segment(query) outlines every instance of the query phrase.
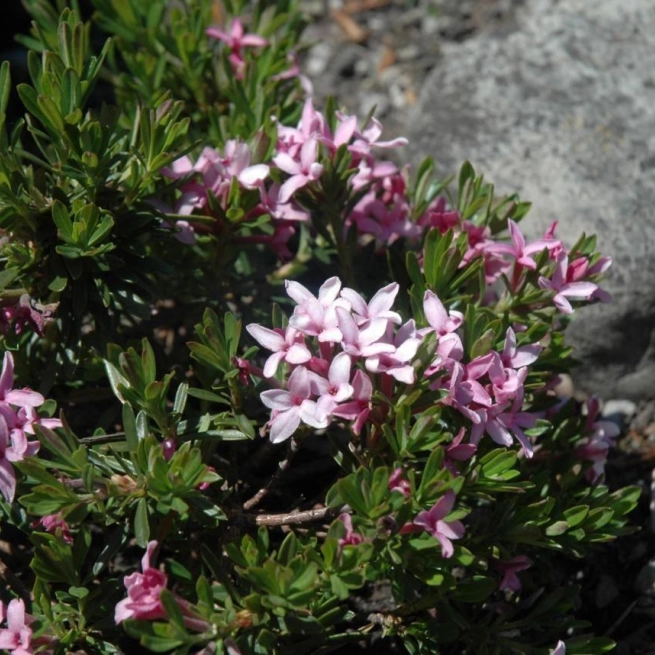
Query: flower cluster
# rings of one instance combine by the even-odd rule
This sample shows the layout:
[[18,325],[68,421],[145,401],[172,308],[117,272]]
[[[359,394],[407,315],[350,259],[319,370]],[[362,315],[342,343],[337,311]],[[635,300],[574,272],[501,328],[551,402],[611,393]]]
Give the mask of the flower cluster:
[[5,352],[2,369],[0,376],[0,491],[8,503],[12,502],[15,494],[16,484],[16,477],[12,462],[17,462],[37,453],[40,445],[38,441],[29,441],[28,437],[34,435],[34,425],[42,425],[49,428],[62,426],[58,419],[40,418],[36,411],[45,401],[43,395],[28,389],[14,389],[14,362],[11,352]]
[[457,331],[464,319],[460,312],[447,310],[435,293],[425,291],[423,307],[428,326],[418,329],[413,318],[403,324],[399,314],[391,309],[399,287],[394,283],[378,291],[368,304],[354,289],[342,288],[338,278],[331,278],[322,285],[317,297],[297,282],[287,282],[287,293],[297,304],[286,328],[274,330],[252,323],[246,329],[260,344],[271,351],[262,373],[265,378],[273,379],[281,363],[285,362],[292,371],[283,387],[262,392],[261,401],[273,411],[269,423],[271,441],[277,443],[289,438],[302,423],[315,428],[326,428],[333,417],[351,421],[353,430],[357,435],[371,414],[374,388],[392,398],[395,383],[410,385],[416,382],[417,366],[413,361],[423,340],[433,332],[437,339],[435,358],[424,373],[432,389],[445,391],[441,403],[458,411],[470,424],[470,448],[474,447],[485,433],[502,446],[510,446],[515,438],[529,457],[533,447],[523,429],[535,426],[537,416],[522,411],[528,366],[536,361],[542,348],[537,344],[518,346],[514,329],[508,328],[502,352],[492,351],[465,363],[462,341]]
[[[391,307],[398,292],[398,285],[394,283],[383,288],[368,303],[353,289],[342,289],[340,280],[334,276],[324,283],[316,296],[299,283],[291,281],[286,282],[287,294],[298,303],[286,329],[273,330],[256,324],[247,325],[247,329],[258,342],[273,353],[265,363],[263,377],[273,378],[281,361],[293,367],[284,388],[262,392],[261,401],[273,411],[269,424],[271,440],[276,443],[289,438],[298,428],[301,422],[315,428],[326,428],[331,418],[341,418],[351,421],[354,432],[358,434],[370,414],[373,386],[371,375],[380,374],[384,377],[383,389],[389,389],[394,380],[412,384],[415,372],[411,362],[421,341],[413,320],[399,326],[401,318]],[[362,363],[361,367],[354,367],[354,363]],[[314,342],[308,346],[308,337]]]

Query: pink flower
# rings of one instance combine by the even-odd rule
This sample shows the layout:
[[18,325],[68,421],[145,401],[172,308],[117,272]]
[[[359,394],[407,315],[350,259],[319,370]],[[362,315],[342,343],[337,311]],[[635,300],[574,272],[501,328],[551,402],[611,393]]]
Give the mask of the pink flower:
[[393,323],[399,324],[403,321],[398,313],[390,310],[392,306],[399,289],[399,285],[395,282],[382,288],[373,296],[368,304],[361,295],[352,289],[344,288],[341,292],[341,297],[345,298],[350,304],[355,315],[355,320],[358,326],[360,326],[376,318],[383,318]]
[[522,585],[517,575],[518,572],[523,571],[531,567],[532,563],[525,555],[519,555],[507,561],[495,560],[492,561],[491,566],[497,571],[503,575],[498,587],[500,591],[509,590],[516,592],[520,591]]
[[310,398],[316,394],[316,383],[314,379],[320,377],[301,366],[300,366],[293,371],[287,383],[288,390],[276,389],[263,392],[260,397],[264,405],[273,410],[272,418],[269,422],[270,432],[270,438],[273,443],[279,443],[290,437],[298,428],[301,422],[316,428],[325,428],[328,424],[328,413],[332,407],[320,405]]
[[128,593],[128,597],[118,603],[115,609],[115,620],[117,624],[127,619],[148,620],[162,619],[166,617],[166,613],[160,599],[161,592],[167,587],[167,575],[158,569],[151,567],[150,562],[152,555],[158,544],[154,540],[148,543],[146,552],[142,559],[142,573],[136,572],[124,578],[124,583]]
[[508,224],[512,245],[501,243],[490,246],[489,250],[497,253],[508,254],[514,258],[517,264],[531,270],[536,270],[536,263],[533,258],[537,254],[546,249],[550,249],[556,247],[559,243],[558,241],[551,239],[538,240],[527,245],[524,236],[523,236],[517,223],[509,219]]
[[448,490],[435,504],[430,510],[420,512],[412,522],[407,524],[399,532],[405,534],[425,530],[440,542],[443,558],[451,558],[454,551],[452,540],[459,539],[464,535],[465,529],[463,524],[459,521],[446,521],[445,518],[452,510],[456,497],[452,490]]
[[540,345],[534,344],[517,348],[516,345],[516,335],[510,326],[506,333],[506,337],[503,350],[501,357],[503,364],[508,367],[516,369],[530,365],[538,359],[539,355],[543,349]]
[[[7,650],[16,655],[33,655],[32,640],[33,631],[29,625],[33,619],[25,611],[25,605],[22,599],[15,599],[9,602],[6,611],[7,628],[4,629],[0,628],[0,650]],[[5,620],[5,609],[3,604],[0,600],[0,624]]]
[[358,435],[371,412],[371,400],[373,388],[370,378],[361,370],[357,370],[352,382],[353,390],[353,400],[343,404],[339,405],[332,409],[331,415],[349,420],[354,421],[352,428],[354,433]]
[[557,644],[555,649],[551,651],[550,655],[566,655],[566,649],[565,644],[564,642],[560,640]]
[[591,300],[599,289],[597,284],[590,282],[568,281],[568,276],[569,266],[568,257],[563,251],[557,258],[555,270],[551,279],[541,276],[538,281],[539,286],[543,289],[548,289],[554,291],[555,295],[553,299],[554,304],[562,313],[567,314],[573,313],[573,308],[568,299],[581,300]]
[[337,308],[343,308],[350,311],[350,304],[344,299],[338,297],[342,282],[336,277],[332,277],[322,284],[317,298],[302,285],[294,281],[285,281],[287,294],[298,303],[293,315],[289,321],[289,325],[309,336],[317,336],[320,342],[339,343],[342,339],[342,333],[338,326]]
[[63,518],[61,512],[45,516],[32,524],[34,528],[42,527],[46,532],[57,535],[61,538],[64,543],[72,545],[74,540],[70,532],[70,528],[67,522]]
[[246,328],[253,338],[266,348],[274,353],[266,361],[263,371],[265,377],[269,378],[274,376],[281,361],[296,365],[308,362],[311,358],[311,354],[304,342],[303,335],[296,329],[289,327],[284,330],[278,329],[272,330],[256,324],[249,324]]
[[242,51],[244,47],[263,47],[268,45],[268,41],[264,38],[256,34],[244,34],[244,28],[239,18],[235,18],[232,22],[229,33],[213,27],[206,30],[206,34],[223,42],[230,48],[229,60],[238,80],[243,77],[243,71],[245,64]]
[[444,467],[456,476],[460,474],[455,465],[455,462],[459,462],[466,461],[473,457],[477,450],[477,446],[471,443],[463,444],[461,443],[465,435],[465,429],[462,427],[452,442],[445,450]]
[[375,373],[384,373],[405,384],[413,384],[415,380],[415,369],[410,363],[415,356],[422,340],[417,337],[414,320],[412,318],[393,335],[391,324],[387,324],[387,331],[381,343],[391,343],[393,351],[377,353],[367,357],[365,364],[368,371]]
[[[156,568],[151,567],[150,561],[153,553],[158,546],[157,540],[149,542],[145,554],[142,559],[142,573],[136,572],[124,578],[124,582],[129,596],[117,604],[115,610],[115,621],[117,625],[125,620],[150,620],[165,619],[167,615],[160,598],[162,592],[167,586],[167,575]],[[201,632],[207,630],[210,626],[207,621],[199,617],[197,613],[187,601],[177,595],[172,594],[182,613],[184,624],[187,628]]]
[[342,548],[347,545],[357,545],[363,542],[365,538],[361,534],[354,532],[351,515],[347,513],[342,513],[338,518],[343,524],[345,528],[345,536],[338,540],[339,547]]
[[304,142],[300,150],[300,158],[298,161],[287,153],[283,152],[276,155],[273,159],[274,164],[281,170],[287,173],[291,176],[282,184],[279,194],[279,202],[284,203],[288,202],[296,191],[310,183],[319,179],[323,171],[323,165],[317,162],[318,152],[318,143],[315,138],[311,138]]
[[408,480],[404,479],[402,476],[404,471],[400,466],[394,470],[389,479],[388,485],[389,491],[397,491],[407,498],[411,495],[411,486]]
[[452,311],[448,312],[438,297],[434,292],[427,290],[424,295],[424,299],[423,304],[425,315],[430,327],[422,329],[419,334],[424,335],[434,331],[440,337],[453,332],[458,329],[463,320],[463,313],[456,311]]
[[29,389],[13,389],[14,379],[14,361],[11,352],[5,352],[2,369],[0,376],[0,401],[19,407],[38,407],[45,402],[44,397],[40,394]]

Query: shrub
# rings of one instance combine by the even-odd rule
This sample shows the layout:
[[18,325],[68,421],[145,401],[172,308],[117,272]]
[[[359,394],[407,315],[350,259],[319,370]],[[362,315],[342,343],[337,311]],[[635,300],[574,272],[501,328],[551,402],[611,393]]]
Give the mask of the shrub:
[[[35,23],[26,43],[31,82],[16,87],[26,115],[12,124],[5,113],[12,90],[8,63],[0,72],[0,197],[2,316],[5,352],[0,385],[0,536],[13,544],[10,563],[0,570],[8,588],[0,592],[0,647],[13,652],[135,652],[135,639],[151,652],[315,653],[389,636],[410,653],[601,653],[613,646],[574,619],[578,589],[560,563],[630,531],[626,518],[640,495],[635,487],[611,491],[604,485],[604,463],[618,431],[598,417],[599,405],[558,398],[557,379],[573,362],[562,336],[574,308],[608,298],[598,283],[611,262],[597,253],[593,236],[568,246],[557,238],[554,224],[540,240],[527,242],[518,225],[530,207],[515,196],[502,197],[466,162],[455,180],[436,180],[431,158],[412,171],[387,160],[406,140],[383,141],[379,121],[342,114],[333,99],[319,112],[296,62],[302,19],[294,2],[226,2],[219,17],[210,1],[93,0],[93,22],[83,23],[75,1],[27,0]],[[16,388],[14,362],[21,381],[40,391]],[[92,28],[111,38],[97,47]]]

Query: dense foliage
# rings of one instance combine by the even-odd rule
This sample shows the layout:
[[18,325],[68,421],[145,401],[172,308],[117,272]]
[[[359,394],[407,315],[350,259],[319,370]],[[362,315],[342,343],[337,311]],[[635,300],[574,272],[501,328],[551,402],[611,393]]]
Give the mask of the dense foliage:
[[[325,653],[386,636],[410,653],[600,653],[612,649],[612,641],[589,634],[575,616],[578,589],[565,563],[629,531],[626,518],[640,495],[635,487],[612,491],[604,485],[604,463],[618,431],[600,418],[597,400],[582,404],[557,396],[557,377],[573,364],[562,333],[579,305],[609,299],[598,283],[611,262],[597,253],[593,236],[566,245],[556,236],[556,223],[537,241],[526,241],[519,226],[530,206],[516,197],[501,197],[467,162],[452,180],[436,180],[431,158],[412,171],[397,164],[405,139],[384,140],[378,120],[341,113],[335,100],[320,111],[297,61],[303,20],[293,0],[215,3],[209,0],[92,0],[93,18],[83,23],[76,0],[25,0],[35,22],[25,38],[31,82],[12,87],[8,62],[0,70],[0,288],[4,357],[0,385],[0,539],[11,546],[0,557],[0,648],[13,653],[136,653],[136,640],[155,653]],[[14,91],[25,109],[17,121],[5,113]]]

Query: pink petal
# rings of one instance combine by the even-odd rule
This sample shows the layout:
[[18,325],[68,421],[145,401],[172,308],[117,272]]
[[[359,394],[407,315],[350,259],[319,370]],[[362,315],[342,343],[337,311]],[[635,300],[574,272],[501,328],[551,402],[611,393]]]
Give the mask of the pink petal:
[[[295,175],[301,172],[301,168],[300,164],[287,153],[282,152],[277,154],[273,159],[273,163],[281,170],[291,175]],[[281,202],[285,202],[282,199]]]
[[300,424],[299,407],[294,407],[285,411],[279,413],[270,423],[270,439],[272,443],[279,443],[289,438],[298,428]]
[[304,305],[309,300],[315,300],[315,297],[304,286],[297,282],[286,280],[285,285],[287,294],[300,305]]
[[333,360],[329,369],[328,379],[333,384],[349,384],[351,367],[352,363],[349,355],[345,353],[339,353]]
[[269,166],[262,164],[258,164],[246,168],[241,171],[238,176],[238,180],[241,184],[243,186],[250,189],[256,188],[258,184],[268,177],[270,170]]
[[284,203],[288,202],[296,191],[306,186],[310,182],[309,178],[303,174],[296,174],[285,181],[280,188],[279,197],[278,199],[280,203]]
[[285,411],[290,409],[295,406],[293,395],[287,391],[279,389],[274,389],[272,390],[265,391],[260,394],[260,398],[263,404],[267,407],[274,410]]
[[275,352],[279,351],[286,345],[283,336],[277,332],[268,328],[253,323],[246,326],[246,329],[253,338],[261,345],[268,350]]
[[285,360],[290,363],[295,365],[304,363],[309,361],[312,356],[308,348],[303,344],[298,344],[298,343],[291,346],[288,350],[286,354]]
[[15,599],[9,602],[7,610],[7,626],[10,631],[18,634],[25,625],[25,607],[24,602],[20,599]]
[[10,463],[5,459],[0,459],[0,491],[8,503],[12,503],[14,498],[16,486],[16,479],[14,470]]
[[229,43],[233,40],[228,34],[217,28],[212,27],[205,30],[206,35],[228,43]]
[[274,377],[277,371],[280,362],[285,358],[285,354],[282,350],[271,355],[267,360],[264,366],[263,373],[265,378],[270,378]]
[[334,276],[324,282],[319,289],[318,298],[319,301],[324,308],[333,303],[336,299],[341,288],[341,282],[338,277]]
[[448,316],[444,306],[434,292],[427,290],[425,293],[423,302],[425,315],[431,327],[438,331],[438,332],[443,329],[447,320]]
[[263,47],[268,45],[268,42],[265,38],[255,34],[247,34],[240,39],[241,45],[248,47]]
[[45,402],[45,398],[39,393],[26,389],[20,390],[13,390],[7,393],[5,397],[5,401],[13,405],[20,407],[39,407]]
[[288,390],[297,398],[309,398],[311,391],[311,384],[309,372],[305,367],[300,366],[293,371],[288,380]]

